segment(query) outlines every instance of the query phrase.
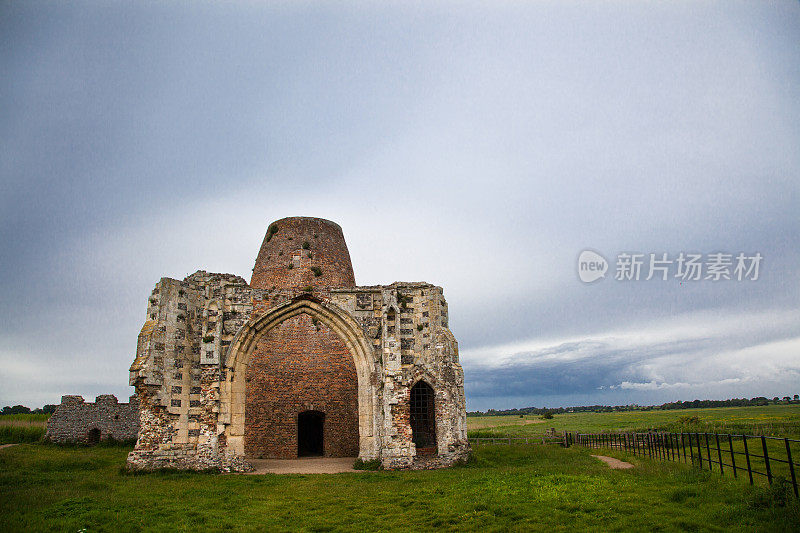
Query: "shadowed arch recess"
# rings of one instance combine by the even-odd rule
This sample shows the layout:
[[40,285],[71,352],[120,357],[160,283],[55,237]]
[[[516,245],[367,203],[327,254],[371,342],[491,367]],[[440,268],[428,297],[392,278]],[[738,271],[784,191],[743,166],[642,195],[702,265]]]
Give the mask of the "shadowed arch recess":
[[222,383],[220,390],[220,411],[222,422],[226,425],[225,434],[229,451],[239,455],[245,455],[244,445],[246,384],[245,379],[251,356],[261,338],[279,324],[297,315],[306,314],[327,326],[342,340],[352,355],[355,366],[358,386],[358,410],[359,456],[366,459],[377,458],[379,446],[376,440],[376,416],[373,398],[375,394],[372,376],[374,366],[372,348],[366,339],[360,325],[345,311],[332,303],[319,301],[306,297],[281,304],[247,323],[237,334],[233,340],[224,365],[232,378]]

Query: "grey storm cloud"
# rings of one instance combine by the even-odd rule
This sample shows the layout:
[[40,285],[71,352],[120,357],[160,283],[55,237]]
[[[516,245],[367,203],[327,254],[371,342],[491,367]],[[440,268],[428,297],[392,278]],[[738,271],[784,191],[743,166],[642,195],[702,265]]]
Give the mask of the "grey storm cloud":
[[[790,321],[800,307],[800,218],[800,47],[800,8],[796,2],[661,4],[559,2],[425,5],[288,3],[57,3],[32,1],[0,3],[0,314],[0,403],[53,404],[62,393],[130,395],[127,374],[150,290],[162,275],[180,279],[198,269],[248,275],[268,222],[289,215],[322,216],[343,225],[359,284],[421,279],[443,286],[463,356],[470,409],[545,403],[649,402],[691,396],[782,395],[799,382],[790,355],[800,321]],[[759,252],[765,258],[758,282],[617,282],[611,277],[588,286],[576,278],[576,256],[589,247],[612,261],[618,253]],[[703,335],[660,327],[678,319],[702,328]],[[608,338],[621,330],[624,343]]]
[[[517,398],[517,402],[543,400],[549,396],[563,395],[565,390],[576,396],[583,395],[597,399],[624,398],[632,393],[659,391],[670,401],[681,399],[680,394],[696,395],[719,385],[737,388],[743,397],[768,376],[790,387],[800,381],[800,360],[796,357],[800,344],[797,326],[800,315],[795,312],[783,315],[738,315],[731,313],[724,319],[702,316],[688,317],[685,322],[668,321],[636,326],[627,331],[617,330],[578,341],[558,342],[531,350],[519,350],[520,346],[493,348],[494,352],[507,353],[505,357],[482,356],[480,348],[465,354],[466,389],[479,405],[490,404],[495,397]],[[760,358],[765,356],[770,360],[766,365]]]

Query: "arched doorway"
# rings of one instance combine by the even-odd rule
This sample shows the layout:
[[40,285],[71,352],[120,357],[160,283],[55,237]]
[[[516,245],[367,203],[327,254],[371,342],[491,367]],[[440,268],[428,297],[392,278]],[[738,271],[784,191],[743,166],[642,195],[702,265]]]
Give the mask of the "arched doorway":
[[432,387],[423,381],[419,381],[412,388],[410,394],[410,423],[412,431],[412,440],[416,447],[417,456],[430,455],[436,455],[437,449],[435,418],[435,395]]
[[[315,327],[324,326],[330,329],[346,346],[355,367],[357,392],[357,414],[356,418],[357,444],[353,451],[363,460],[377,459],[379,452],[379,442],[376,436],[379,406],[373,401],[377,394],[374,375],[374,348],[364,335],[362,327],[351,315],[331,302],[322,302],[304,295],[291,301],[286,302],[253,319],[240,329],[230,346],[224,366],[230,377],[220,384],[220,419],[225,426],[224,442],[228,452],[245,457],[246,430],[245,401],[249,384],[246,380],[249,366],[260,341],[272,330],[293,317],[308,315],[302,320],[310,320]],[[317,405],[306,405],[294,410],[288,419],[296,429],[296,414],[304,410],[319,410],[326,413],[326,427],[332,426],[328,410]],[[296,444],[293,440],[292,456],[296,457]]]
[[87,437],[87,443],[90,445],[96,445],[100,442],[101,438],[101,431],[97,428],[93,428],[88,432]]
[[320,456],[324,455],[324,428],[325,414],[318,411],[309,410],[298,414],[297,427],[297,457]]
[[[246,369],[244,432],[245,456],[252,458],[292,459],[300,456],[302,436],[300,430],[307,430],[316,444],[310,449],[304,449],[302,453],[335,457],[354,457],[359,453],[358,402],[358,382],[353,356],[344,341],[326,325],[307,313],[302,313],[277,324],[257,341]],[[297,413],[319,413],[306,416],[301,425]],[[316,436],[317,429],[325,433]],[[326,421],[323,429],[322,418]],[[307,439],[303,446],[310,444]]]

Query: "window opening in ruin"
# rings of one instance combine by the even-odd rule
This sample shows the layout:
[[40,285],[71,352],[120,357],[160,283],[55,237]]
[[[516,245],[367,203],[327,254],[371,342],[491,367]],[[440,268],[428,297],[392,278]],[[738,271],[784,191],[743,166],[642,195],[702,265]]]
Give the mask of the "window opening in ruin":
[[92,428],[88,433],[87,437],[87,441],[89,445],[95,445],[99,443],[101,439],[101,431],[97,428]]
[[396,322],[395,317],[396,317],[394,309],[390,308],[387,313],[386,324],[387,322],[387,335],[391,336],[395,334],[395,328]]
[[298,414],[298,457],[313,456],[322,456],[324,452],[324,444],[323,439],[325,414],[318,411],[305,411]]
[[436,455],[435,402],[434,389],[424,381],[420,381],[412,387],[410,395],[410,423],[412,431],[412,440],[416,447],[417,455]]

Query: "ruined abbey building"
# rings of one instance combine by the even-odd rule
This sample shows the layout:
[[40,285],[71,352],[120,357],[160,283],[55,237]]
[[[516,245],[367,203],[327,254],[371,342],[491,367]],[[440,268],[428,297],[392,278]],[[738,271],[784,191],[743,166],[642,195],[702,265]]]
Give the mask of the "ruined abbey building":
[[181,281],[162,277],[149,298],[146,321],[139,336],[136,357],[130,369],[130,384],[135,386],[140,410],[140,430],[137,443],[127,462],[131,469],[175,468],[244,471],[250,468],[248,461],[261,458],[294,458],[311,455],[379,460],[385,468],[429,468],[450,465],[468,454],[463,376],[456,340],[448,328],[448,310],[441,288],[424,282],[357,287],[341,227],[319,218],[291,217],[270,224],[256,260],[250,284],[237,275],[197,272]]
[[83,444],[94,445],[103,440],[129,441],[137,438],[139,430],[139,419],[138,402],[136,396],[132,396],[129,403],[119,403],[115,395],[103,395],[97,396],[94,403],[86,402],[82,396],[74,395],[64,395],[53,413],[47,421],[46,440],[61,444]]

